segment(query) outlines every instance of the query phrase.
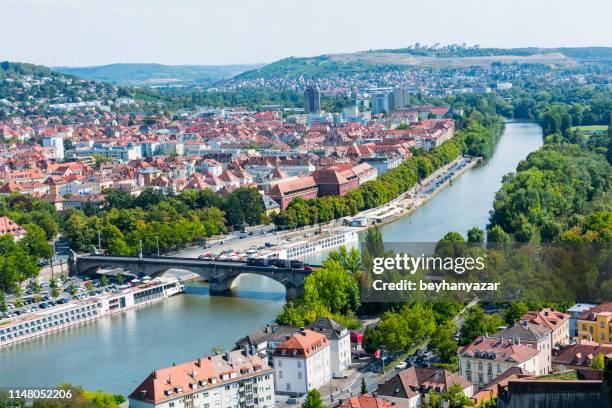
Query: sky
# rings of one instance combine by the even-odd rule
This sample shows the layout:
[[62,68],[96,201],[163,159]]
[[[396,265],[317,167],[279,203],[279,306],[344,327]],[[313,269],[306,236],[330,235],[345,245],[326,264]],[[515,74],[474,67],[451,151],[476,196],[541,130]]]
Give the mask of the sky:
[[418,42],[426,45],[462,43],[501,47],[540,46],[612,46],[612,0],[233,0],[0,0],[0,60],[27,62],[53,66],[84,66],[134,62],[150,62],[166,64],[215,64],[266,63],[291,56],[310,56],[372,49],[404,47]]

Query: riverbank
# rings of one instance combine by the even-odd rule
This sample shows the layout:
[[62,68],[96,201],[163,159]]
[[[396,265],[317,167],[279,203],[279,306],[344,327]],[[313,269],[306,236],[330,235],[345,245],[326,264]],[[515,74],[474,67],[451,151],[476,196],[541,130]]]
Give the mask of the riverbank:
[[473,164],[470,171],[463,171],[460,176],[456,177],[443,188],[435,191],[435,199],[430,198],[427,203],[421,203],[418,211],[412,211],[409,216],[397,218],[381,226],[381,233],[386,242],[436,243],[450,231],[457,232],[465,236],[470,228],[475,227],[486,230],[495,196],[502,185],[502,178],[507,174],[515,171],[519,162],[543,145],[542,130],[538,123],[526,122],[506,122],[503,132],[491,157]]
[[[372,222],[368,222],[361,230],[367,229],[373,225],[384,225],[395,221],[409,215],[417,210],[463,174],[481,162],[483,158],[477,157],[472,158],[464,157],[459,158],[437,170],[421,182],[421,184],[411,189],[385,205],[373,209],[365,210],[351,219],[364,219],[377,220]],[[427,193],[423,193],[434,185],[436,186]],[[457,166],[463,162],[466,164],[459,167]]]

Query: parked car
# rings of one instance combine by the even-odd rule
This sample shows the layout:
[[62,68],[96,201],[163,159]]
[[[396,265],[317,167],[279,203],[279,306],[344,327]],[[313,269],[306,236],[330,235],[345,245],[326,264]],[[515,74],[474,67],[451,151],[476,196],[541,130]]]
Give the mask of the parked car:
[[408,364],[404,361],[400,362],[395,366],[395,369],[402,370],[407,368]]

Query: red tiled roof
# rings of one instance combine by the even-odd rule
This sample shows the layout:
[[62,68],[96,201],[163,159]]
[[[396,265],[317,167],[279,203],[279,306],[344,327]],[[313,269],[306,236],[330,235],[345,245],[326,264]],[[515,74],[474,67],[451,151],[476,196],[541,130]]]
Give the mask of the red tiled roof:
[[338,408],[390,408],[394,407],[394,404],[377,397],[365,394],[365,395],[354,396],[348,400],[342,402],[337,405]]
[[308,329],[304,329],[290,337],[278,346],[274,351],[274,355],[278,356],[293,357],[308,357],[325,347],[329,346],[329,343],[325,335]]

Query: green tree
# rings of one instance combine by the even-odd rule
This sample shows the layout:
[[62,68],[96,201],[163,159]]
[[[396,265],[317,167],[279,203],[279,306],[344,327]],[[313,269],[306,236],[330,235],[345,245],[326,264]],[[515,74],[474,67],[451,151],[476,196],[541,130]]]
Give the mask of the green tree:
[[90,249],[90,245],[95,241],[98,232],[93,228],[94,226],[92,220],[88,219],[82,212],[74,212],[69,214],[64,224],[64,236],[68,241],[72,249],[76,251],[82,251],[86,249]]
[[108,277],[106,275],[102,275],[100,279],[100,285],[104,287],[104,286],[108,286],[110,282],[109,281]]
[[430,341],[430,347],[435,350],[436,354],[440,357],[442,363],[453,365],[457,363],[457,354],[458,344],[454,339],[454,335],[457,329],[455,324],[451,319],[442,324],[438,325]]
[[425,408],[463,408],[466,406],[473,406],[474,404],[472,400],[463,393],[462,387],[458,384],[453,384],[444,392],[440,393],[434,391],[429,393],[429,400],[422,406]]
[[605,357],[603,353],[600,352],[596,354],[591,362],[591,367],[595,369],[603,370],[604,369],[605,361]]
[[162,191],[154,188],[149,187],[144,189],[139,196],[135,199],[135,205],[144,209],[148,209],[165,201],[166,197]]
[[8,311],[8,307],[6,303],[6,297],[4,291],[1,291],[0,289],[0,312],[6,312]]
[[240,204],[240,206],[244,215],[244,221],[250,225],[258,225],[261,223],[263,215],[265,214],[265,209],[262,197],[261,195],[255,187],[240,187],[231,193],[227,200],[230,201],[234,195]]
[[503,228],[498,225],[494,225],[488,232],[487,241],[494,244],[503,243],[507,243],[511,241],[510,237],[503,229]]
[[345,246],[341,246],[338,250],[331,251],[328,255],[328,259],[332,259],[340,263],[343,268],[352,273],[356,273],[361,267],[361,259],[359,251],[354,247],[348,252]]
[[468,242],[471,243],[481,244],[484,242],[485,238],[485,232],[481,229],[477,227],[472,227],[474,228],[469,229],[467,234],[468,238]]
[[35,259],[50,259],[53,255],[54,252],[52,247],[48,242],[44,230],[35,224],[26,224],[24,227],[28,233],[20,240],[19,244],[25,248],[29,255]]
[[506,307],[504,311],[504,318],[507,324],[512,325],[518,320],[526,313],[530,310],[526,303],[519,301],[511,301]]
[[325,408],[325,406],[322,401],[320,393],[317,389],[313,389],[308,392],[306,399],[302,405],[302,408]]
[[36,279],[32,279],[29,284],[28,286],[30,290],[34,293],[39,293],[41,290],[42,289],[40,284]]
[[104,210],[117,209],[124,209],[133,208],[135,204],[135,200],[131,193],[127,191],[120,189],[111,189],[113,188],[104,190],[105,198],[103,205]]
[[225,213],[228,223],[233,226],[241,226],[245,221],[245,216],[240,202],[238,196],[234,195],[230,195],[227,200],[225,204],[223,209]]
[[493,333],[497,332],[499,326],[504,324],[500,316],[496,315],[486,315],[483,309],[479,306],[474,306],[466,313],[461,330],[459,344],[464,345],[468,344],[478,337],[486,334],[487,333]]
[[333,313],[346,313],[351,310],[356,310],[359,306],[359,288],[358,283],[355,278],[344,269],[337,260],[329,259],[324,262],[323,267],[316,269],[305,278],[304,283],[304,293],[303,300],[309,309],[319,304]]

